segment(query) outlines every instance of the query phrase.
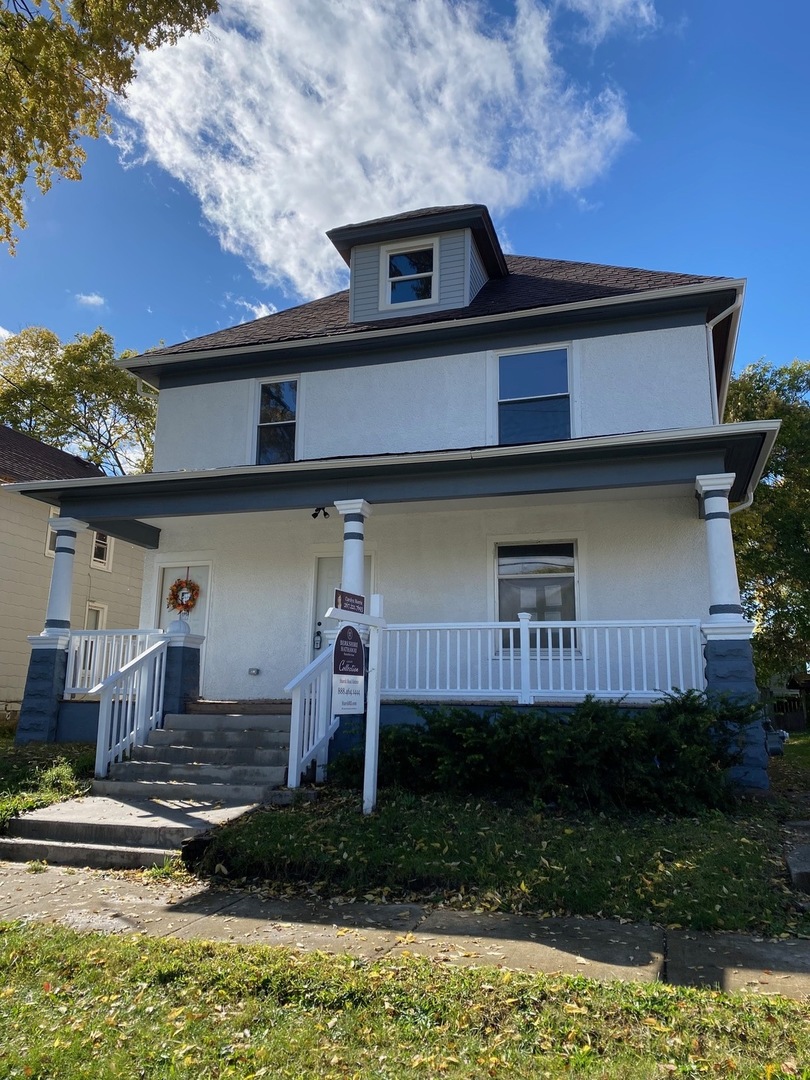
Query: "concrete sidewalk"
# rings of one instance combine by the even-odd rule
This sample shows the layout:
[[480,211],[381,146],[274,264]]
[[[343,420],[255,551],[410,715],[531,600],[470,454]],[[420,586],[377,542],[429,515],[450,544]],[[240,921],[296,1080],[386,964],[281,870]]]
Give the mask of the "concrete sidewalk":
[[606,920],[479,914],[411,905],[281,900],[253,891],[213,890],[203,885],[185,887],[142,880],[140,875],[56,867],[34,873],[17,863],[0,862],[0,921],[35,920],[56,923],[79,930],[208,940],[353,954],[370,959],[412,953],[448,963],[512,968],[535,972],[576,974],[599,980],[654,981],[810,999],[810,941],[793,939],[773,942],[738,934],[702,934]]

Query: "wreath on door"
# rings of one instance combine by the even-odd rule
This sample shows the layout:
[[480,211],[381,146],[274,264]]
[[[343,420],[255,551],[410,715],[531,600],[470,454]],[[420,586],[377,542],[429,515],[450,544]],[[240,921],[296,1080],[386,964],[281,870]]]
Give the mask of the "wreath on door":
[[197,583],[190,579],[177,578],[172,585],[167,596],[167,608],[187,614],[193,609],[199,599],[200,587]]

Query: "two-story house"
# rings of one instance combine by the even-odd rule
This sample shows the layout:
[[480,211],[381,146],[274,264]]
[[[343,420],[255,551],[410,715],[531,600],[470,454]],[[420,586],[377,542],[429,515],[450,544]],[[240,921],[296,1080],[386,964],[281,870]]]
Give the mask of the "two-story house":
[[[192,634],[204,637],[200,693],[212,699],[279,699],[292,678],[327,646],[337,624],[323,619],[337,586],[383,597],[387,631],[382,680],[383,698],[563,702],[590,693],[642,702],[678,686],[754,693],[749,624],[742,619],[729,516],[749,503],[777,432],[773,422],[723,425],[722,417],[744,292],[744,281],[504,254],[485,205],[430,208],[338,228],[328,235],[350,270],[349,290],[126,361],[126,367],[161,392],[153,474],[17,486],[26,494],[61,507],[62,515],[147,549],[141,627],[166,627],[166,593],[177,577],[196,581],[201,593],[189,619]],[[752,747],[748,781],[762,783],[765,753]]]
[[[42,629],[48,598],[48,583],[56,545],[56,532],[47,524],[54,508],[0,488],[0,698],[0,710],[15,716],[22,700],[30,653],[27,636],[37,634]],[[143,549],[113,538],[102,530],[84,530],[77,547],[70,599],[70,622],[75,628],[103,632],[109,627],[133,625],[139,616],[143,565]],[[0,424],[0,483],[77,479],[103,476],[101,469],[90,462],[43,443],[24,433]]]

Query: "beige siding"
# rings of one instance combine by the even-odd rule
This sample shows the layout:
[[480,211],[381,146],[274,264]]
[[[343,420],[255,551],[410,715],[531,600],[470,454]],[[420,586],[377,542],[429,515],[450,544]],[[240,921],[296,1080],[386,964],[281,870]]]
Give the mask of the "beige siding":
[[[21,701],[30,653],[27,636],[40,633],[43,628],[53,559],[46,553],[48,507],[18,494],[0,491],[0,707]],[[111,629],[138,626],[144,551],[121,541],[113,540],[111,572],[91,567],[92,532],[88,530],[77,537],[71,624],[76,629],[84,628],[87,603],[107,606],[106,628]]]

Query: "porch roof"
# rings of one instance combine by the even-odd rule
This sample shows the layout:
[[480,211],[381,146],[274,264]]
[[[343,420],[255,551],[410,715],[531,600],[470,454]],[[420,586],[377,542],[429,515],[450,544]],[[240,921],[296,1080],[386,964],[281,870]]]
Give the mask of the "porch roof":
[[361,497],[378,504],[670,485],[693,485],[696,474],[731,471],[736,474],[731,500],[742,500],[756,487],[778,431],[779,421],[759,421],[699,428],[640,432],[517,446],[501,446],[299,461],[282,465],[250,465],[195,472],[169,472],[127,476],[8,484],[9,489],[61,508],[61,512],[122,539],[149,548],[157,548],[160,530],[142,519],[299,509],[332,505],[336,500]]

